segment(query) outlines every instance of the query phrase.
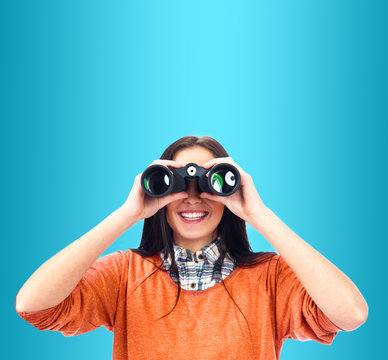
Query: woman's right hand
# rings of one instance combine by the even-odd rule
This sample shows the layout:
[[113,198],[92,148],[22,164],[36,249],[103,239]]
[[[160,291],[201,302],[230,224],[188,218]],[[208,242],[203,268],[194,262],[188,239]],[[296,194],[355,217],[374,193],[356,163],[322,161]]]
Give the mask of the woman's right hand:
[[[141,180],[142,172],[136,176],[136,177],[130,193],[125,203],[121,207],[125,209],[128,213],[128,215],[134,218],[136,222],[152,216],[160,209],[169,203],[187,197],[187,192],[172,193],[160,198],[152,198],[145,193],[141,185]],[[152,162],[149,166],[156,164],[159,164],[167,166],[172,166],[178,168],[184,165],[171,160],[163,160],[159,159]]]

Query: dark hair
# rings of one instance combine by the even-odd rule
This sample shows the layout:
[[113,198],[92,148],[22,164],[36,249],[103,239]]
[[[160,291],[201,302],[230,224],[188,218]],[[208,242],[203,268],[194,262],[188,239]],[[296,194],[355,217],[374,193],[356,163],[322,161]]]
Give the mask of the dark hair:
[[[253,252],[248,240],[245,221],[234,214],[225,206],[222,218],[217,227],[218,233],[220,236],[220,256],[216,263],[214,271],[221,268],[227,252],[238,266],[245,268],[255,266],[270,260],[278,253],[274,252]],[[180,284],[179,271],[175,259],[173,244],[173,232],[166,219],[165,206],[154,215],[144,220],[143,232],[139,248],[131,250],[145,258],[150,257],[163,252],[164,256],[171,256],[171,266],[168,270],[158,266],[152,262],[157,268],[150,276],[159,270],[166,271],[173,270],[178,280],[178,292],[176,302],[171,311],[159,319],[170,314],[176,306],[179,300],[181,287]],[[200,146],[212,152],[215,157],[228,157],[229,155],[220,143],[213,138],[208,136],[203,136],[199,138],[195,136],[185,136],[168,146],[159,159],[172,160],[176,152],[183,149],[196,146]],[[226,287],[224,281],[221,276],[221,280],[226,290],[246,320],[243,314]]]

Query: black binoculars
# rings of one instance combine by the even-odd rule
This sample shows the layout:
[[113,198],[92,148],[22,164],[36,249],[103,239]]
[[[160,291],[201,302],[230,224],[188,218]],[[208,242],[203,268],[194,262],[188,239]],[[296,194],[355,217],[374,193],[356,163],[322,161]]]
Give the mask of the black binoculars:
[[208,169],[200,166],[194,163],[190,163],[182,167],[178,168],[157,164],[151,165],[142,173],[141,180],[142,187],[146,194],[155,198],[159,198],[167,195],[171,193],[186,191],[188,181],[198,181],[198,185],[201,192],[206,192],[215,194],[221,196],[228,196],[236,192],[240,185],[241,181],[240,174],[236,167],[228,163],[223,163],[217,164]]

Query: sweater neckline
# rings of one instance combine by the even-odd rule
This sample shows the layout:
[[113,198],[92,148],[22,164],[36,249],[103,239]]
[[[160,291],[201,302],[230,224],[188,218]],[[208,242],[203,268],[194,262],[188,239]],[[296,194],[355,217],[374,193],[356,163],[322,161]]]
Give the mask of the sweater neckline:
[[[223,286],[222,281],[221,281],[216,284],[206,289],[200,290],[188,290],[181,287],[181,293],[182,295],[193,296],[200,296],[204,294],[206,294],[212,291],[213,289],[214,291],[219,287]],[[238,266],[224,279],[225,286],[226,285],[230,283],[234,278],[241,270],[242,268]],[[171,276],[168,271],[162,271],[163,276],[167,277],[168,282],[172,285],[176,291],[178,290],[178,286]],[[161,264],[160,266],[165,270],[167,269],[165,268],[162,260],[160,254],[157,254],[157,259],[160,260]]]

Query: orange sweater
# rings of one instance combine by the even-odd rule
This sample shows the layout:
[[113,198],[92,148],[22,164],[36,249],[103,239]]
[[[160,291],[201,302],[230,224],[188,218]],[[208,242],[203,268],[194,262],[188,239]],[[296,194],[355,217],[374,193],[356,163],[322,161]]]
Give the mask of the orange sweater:
[[142,359],[249,359],[272,360],[279,359],[282,344],[288,338],[304,341],[312,339],[323,344],[331,344],[337,333],[341,330],[328,319],[313,301],[291,269],[280,255],[276,255],[268,262],[246,269],[238,267],[223,281],[248,321],[252,336],[251,340],[246,321],[228,294],[221,282],[205,290],[195,291],[182,289],[177,306],[169,315],[160,320],[155,320],[170,311],[175,304],[178,286],[166,271],[157,271],[147,279],[145,278],[156,269],[148,260],[161,264],[160,255],[145,259],[129,249],[112,253],[97,260],[86,273],[69,296],[55,307],[31,313],[17,312],[21,317],[40,330],[60,331],[64,336],[78,335],[103,326],[114,332],[113,360]]

